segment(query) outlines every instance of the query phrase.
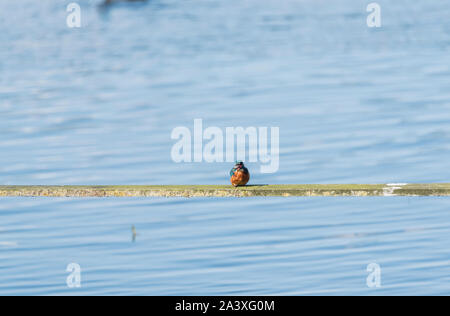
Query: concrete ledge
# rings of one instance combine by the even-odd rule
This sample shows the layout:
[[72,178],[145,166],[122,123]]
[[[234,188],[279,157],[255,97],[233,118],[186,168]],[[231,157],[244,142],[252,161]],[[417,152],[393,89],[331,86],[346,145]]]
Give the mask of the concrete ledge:
[[0,197],[229,197],[278,196],[282,197],[297,196],[450,196],[450,183],[442,183],[438,184],[308,184],[286,185],[253,185],[235,188],[230,185],[147,185],[109,186],[0,186]]

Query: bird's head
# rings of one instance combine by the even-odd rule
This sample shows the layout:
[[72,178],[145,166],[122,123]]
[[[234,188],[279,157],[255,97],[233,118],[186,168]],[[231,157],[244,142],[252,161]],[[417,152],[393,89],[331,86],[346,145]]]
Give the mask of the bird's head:
[[235,166],[235,167],[239,168],[243,168],[244,167],[244,163],[241,161],[236,161]]

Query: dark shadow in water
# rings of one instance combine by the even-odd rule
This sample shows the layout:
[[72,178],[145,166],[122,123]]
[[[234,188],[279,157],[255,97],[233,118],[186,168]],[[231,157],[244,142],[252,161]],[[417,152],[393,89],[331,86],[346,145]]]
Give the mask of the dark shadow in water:
[[99,6],[104,6],[102,7],[108,6],[119,3],[130,2],[135,2],[133,3],[139,2],[143,3],[149,1],[147,0],[106,0]]
[[136,229],[134,225],[133,225],[131,229],[132,231],[132,242],[134,243],[136,240],[137,234],[138,236]]
[[100,4],[98,5],[98,9],[103,13],[105,13],[110,9],[116,5],[122,4],[120,5],[126,5],[127,3],[132,4],[136,4],[134,5],[141,4],[146,4],[152,1],[150,0],[105,0]]
[[97,5],[97,10],[103,18],[108,19],[110,11],[116,8],[128,8],[132,10],[141,10],[145,6],[151,6],[152,11],[162,10],[170,6],[162,0],[105,0]]

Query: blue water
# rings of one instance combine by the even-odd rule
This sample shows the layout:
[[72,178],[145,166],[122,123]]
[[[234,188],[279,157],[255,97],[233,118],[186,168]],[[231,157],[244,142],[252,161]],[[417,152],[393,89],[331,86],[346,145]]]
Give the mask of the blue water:
[[[171,131],[178,126],[193,128],[193,120],[200,117],[206,126],[274,126],[280,128],[280,170],[272,175],[259,173],[259,163],[249,163],[253,183],[330,183],[449,182],[450,130],[450,4],[443,1],[378,1],[382,8],[382,28],[370,30],[366,24],[368,0],[244,0],[218,1],[196,0],[154,0],[147,3],[121,4],[101,10],[97,1],[78,0],[82,10],[82,28],[70,30],[66,23],[68,1],[1,0],[0,6],[0,184],[227,184],[228,163],[174,163],[171,158]],[[162,199],[0,199],[0,294],[199,294],[395,294],[450,294],[449,198],[340,198]],[[372,290],[366,286],[367,264],[378,263],[382,270],[382,288]],[[82,266],[82,288],[68,289],[66,266],[74,261]],[[131,225],[138,231],[136,242],[131,241]]]

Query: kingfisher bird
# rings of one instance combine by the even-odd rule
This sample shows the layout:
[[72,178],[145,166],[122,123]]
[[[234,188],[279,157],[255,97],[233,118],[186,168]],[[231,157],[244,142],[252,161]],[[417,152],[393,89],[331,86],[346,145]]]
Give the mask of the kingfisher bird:
[[245,186],[248,182],[250,178],[250,174],[248,170],[244,165],[245,164],[241,161],[236,161],[236,162],[235,166],[231,169],[230,173],[231,179],[231,184],[235,187],[241,186]]

